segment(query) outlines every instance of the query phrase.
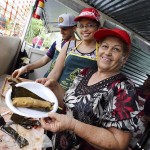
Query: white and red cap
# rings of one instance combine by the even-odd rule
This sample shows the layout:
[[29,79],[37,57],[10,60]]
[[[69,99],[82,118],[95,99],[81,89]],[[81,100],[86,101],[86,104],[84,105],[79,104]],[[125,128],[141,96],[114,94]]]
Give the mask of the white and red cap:
[[94,8],[84,8],[81,12],[78,17],[76,17],[74,21],[78,21],[82,18],[88,18],[96,20],[98,22],[100,22],[100,15],[98,11],[99,10],[97,10]]
[[58,26],[56,27],[68,27],[75,26],[77,23],[74,21],[75,17],[74,15],[67,13],[63,13],[65,14],[61,14],[58,18]]

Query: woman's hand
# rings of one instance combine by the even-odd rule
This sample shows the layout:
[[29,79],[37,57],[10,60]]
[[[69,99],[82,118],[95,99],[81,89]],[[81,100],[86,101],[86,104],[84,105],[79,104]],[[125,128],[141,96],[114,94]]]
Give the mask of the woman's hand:
[[[54,92],[57,91],[57,93],[59,89],[62,88],[58,82],[54,79],[50,79],[46,78],[48,80],[45,80],[46,82],[45,81],[44,86],[48,87],[49,88]],[[44,81],[44,80],[43,80],[43,81]]]
[[41,79],[37,79],[36,82],[40,83],[52,90],[55,95],[57,98],[59,102],[59,106],[63,108],[64,106],[63,98],[65,93],[65,91],[57,81],[53,79],[45,78],[39,78]]
[[41,121],[40,119],[42,127],[47,130],[54,132],[58,132],[66,130],[74,130],[76,124],[76,120],[75,119],[70,117],[66,115],[54,113],[49,113],[49,118],[45,118],[43,119],[42,117]]
[[12,73],[12,77],[15,78],[19,78],[19,76],[26,72],[27,72],[27,66],[24,66],[16,70]]
[[53,79],[51,79],[47,80],[47,81],[44,85],[52,90],[55,95],[57,98],[59,102],[59,106],[63,108],[64,106],[63,98],[65,93],[65,91],[57,81]]
[[36,80],[35,81],[35,82],[45,85],[45,83],[50,79],[48,78],[40,78]]

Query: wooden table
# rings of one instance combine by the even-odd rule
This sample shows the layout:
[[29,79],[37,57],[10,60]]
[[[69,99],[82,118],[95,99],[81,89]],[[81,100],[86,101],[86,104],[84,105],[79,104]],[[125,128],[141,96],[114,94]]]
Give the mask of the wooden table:
[[[10,126],[15,129],[19,134],[20,135],[27,139],[29,143],[29,145],[24,147],[25,148],[21,148],[21,150],[38,150],[45,149],[42,147],[44,138],[46,138],[48,144],[49,143],[50,145],[50,141],[48,137],[44,134],[44,130],[43,129],[39,127],[35,129],[35,128],[30,129],[26,129],[19,125],[13,124]],[[0,130],[0,150],[20,150],[19,146],[18,145],[10,136]],[[8,107],[6,106],[5,101],[5,94],[7,91],[9,87],[8,83],[4,83],[7,80],[5,80],[8,75],[3,75],[1,76],[0,77],[0,91],[1,95],[0,100],[0,114],[5,112],[10,111]],[[3,116],[6,122],[9,122],[10,120],[11,113],[10,113]],[[4,84],[6,84],[6,88],[5,86],[2,90],[2,88]],[[26,80],[27,79],[23,80],[26,81]]]

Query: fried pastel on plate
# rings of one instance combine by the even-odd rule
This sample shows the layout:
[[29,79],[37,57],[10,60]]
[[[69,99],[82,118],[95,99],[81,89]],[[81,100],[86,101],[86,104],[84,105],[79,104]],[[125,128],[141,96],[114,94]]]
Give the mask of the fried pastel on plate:
[[13,98],[13,104],[16,108],[17,107],[32,108],[37,110],[50,111],[53,109],[53,103],[49,102],[50,101],[45,101],[36,99],[29,97],[15,97],[17,98]]

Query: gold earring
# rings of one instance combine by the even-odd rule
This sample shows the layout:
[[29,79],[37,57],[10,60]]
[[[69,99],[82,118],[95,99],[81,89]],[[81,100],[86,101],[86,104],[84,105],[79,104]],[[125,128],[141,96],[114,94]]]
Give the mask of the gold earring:
[[96,60],[98,60],[98,52],[100,45],[100,44],[96,42]]

